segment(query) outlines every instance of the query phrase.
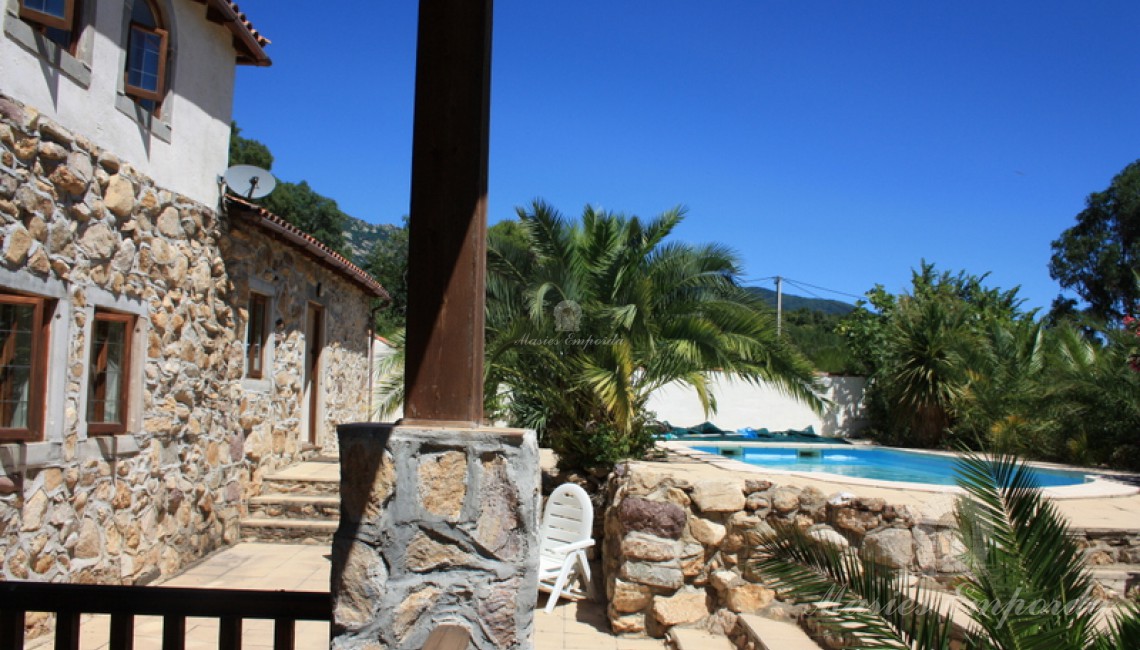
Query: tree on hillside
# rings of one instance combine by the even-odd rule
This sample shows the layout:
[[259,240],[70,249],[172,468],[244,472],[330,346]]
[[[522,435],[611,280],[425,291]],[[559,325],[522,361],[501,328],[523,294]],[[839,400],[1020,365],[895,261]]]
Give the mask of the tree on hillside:
[[240,136],[241,130],[236,122],[231,122],[231,131],[229,143],[229,165],[242,164],[253,165],[267,170],[271,170],[274,159],[267,146],[257,140],[249,139]]
[[810,360],[817,371],[842,375],[857,375],[864,374],[865,370],[855,357],[846,338],[838,330],[845,317],[839,314],[804,308],[794,310],[785,312],[784,316],[783,331],[792,344],[805,356]]
[[305,180],[298,183],[280,182],[272,193],[259,201],[265,208],[289,222],[346,257],[350,257],[344,232],[347,225],[348,216],[340,210],[335,200],[324,196],[314,191]]
[[[678,208],[648,220],[586,208],[580,220],[568,221],[546,203],[538,202],[518,212],[518,225],[492,229],[488,255],[487,338],[488,366],[486,392],[492,409],[502,406],[513,424],[536,429],[555,450],[563,467],[582,469],[605,467],[620,459],[637,455],[651,443],[646,406],[649,395],[666,384],[680,382],[692,388],[707,409],[716,409],[709,381],[719,371],[751,383],[765,381],[819,409],[820,405],[811,365],[789,345],[777,338],[771,312],[739,284],[740,267],[735,254],[719,244],[696,246],[664,241],[684,216]],[[500,405],[495,398],[503,386],[510,398]]]
[[402,220],[402,226],[387,230],[388,236],[377,241],[369,253],[364,265],[367,272],[386,288],[392,300],[376,313],[376,332],[390,337],[405,327],[407,304],[407,275],[409,220],[406,214]]
[[[304,181],[297,183],[279,180],[276,189],[268,196],[256,201],[264,207],[338,252],[348,256],[344,232],[349,217],[340,210],[335,201],[316,192]],[[271,170],[274,159],[268,147],[259,141],[242,137],[237,123],[232,123],[229,153],[229,165],[248,164]]]
[[[1136,313],[1140,300],[1140,287],[1134,280],[1134,272],[1140,268],[1140,159],[1127,166],[1115,176],[1106,190],[1090,194],[1086,200],[1086,208],[1076,216],[1077,223],[1063,232],[1052,244],[1053,253],[1049,268],[1051,276],[1065,289],[1075,291],[1088,305],[1085,313],[1103,321],[1115,323],[1127,315]],[[1060,296],[1053,305],[1054,316],[1076,311],[1073,301]]]

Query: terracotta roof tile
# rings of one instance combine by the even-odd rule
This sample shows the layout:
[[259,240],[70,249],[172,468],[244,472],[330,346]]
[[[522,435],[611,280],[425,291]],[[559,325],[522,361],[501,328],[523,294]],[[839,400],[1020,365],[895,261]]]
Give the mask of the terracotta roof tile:
[[279,239],[300,249],[327,266],[340,273],[363,288],[372,295],[386,300],[390,299],[388,292],[378,282],[362,269],[329,247],[290,223],[260,206],[236,195],[226,194],[225,198],[229,206],[229,213],[244,218]]
[[224,24],[234,34],[234,45],[239,51],[238,63],[262,66],[269,66],[272,62],[264,49],[271,41],[259,32],[241,10],[236,3],[231,0],[194,0],[206,4],[214,13],[214,19]]

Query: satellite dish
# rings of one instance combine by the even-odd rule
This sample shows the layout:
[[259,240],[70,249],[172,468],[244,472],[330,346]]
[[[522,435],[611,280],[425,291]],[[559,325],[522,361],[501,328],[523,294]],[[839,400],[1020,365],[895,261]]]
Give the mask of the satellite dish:
[[275,187],[276,181],[272,174],[266,170],[252,165],[235,165],[226,170],[223,176],[224,183],[236,193],[248,199],[257,199],[268,195]]

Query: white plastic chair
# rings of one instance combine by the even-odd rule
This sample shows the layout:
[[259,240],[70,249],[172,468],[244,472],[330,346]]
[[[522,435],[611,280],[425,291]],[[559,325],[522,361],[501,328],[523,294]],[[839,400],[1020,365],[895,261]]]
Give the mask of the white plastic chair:
[[[564,596],[573,599],[584,597],[591,578],[590,570],[585,550],[595,544],[592,538],[593,516],[593,507],[586,492],[577,485],[569,483],[557,487],[548,500],[543,516],[540,531],[539,589],[550,593],[545,609],[545,613],[551,613],[559,598]],[[574,586],[576,581],[581,582],[581,589]]]

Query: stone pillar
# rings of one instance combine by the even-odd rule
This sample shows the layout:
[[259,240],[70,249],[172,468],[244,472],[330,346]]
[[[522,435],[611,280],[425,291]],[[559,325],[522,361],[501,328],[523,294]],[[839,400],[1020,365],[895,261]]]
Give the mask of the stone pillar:
[[534,431],[494,428],[459,429],[371,424],[338,426],[341,464],[341,516],[332,551],[333,637],[331,647],[337,650],[419,649],[434,628],[446,624],[461,625],[471,633],[471,648],[493,650],[532,647],[533,617],[537,594],[539,495],[539,457]]

